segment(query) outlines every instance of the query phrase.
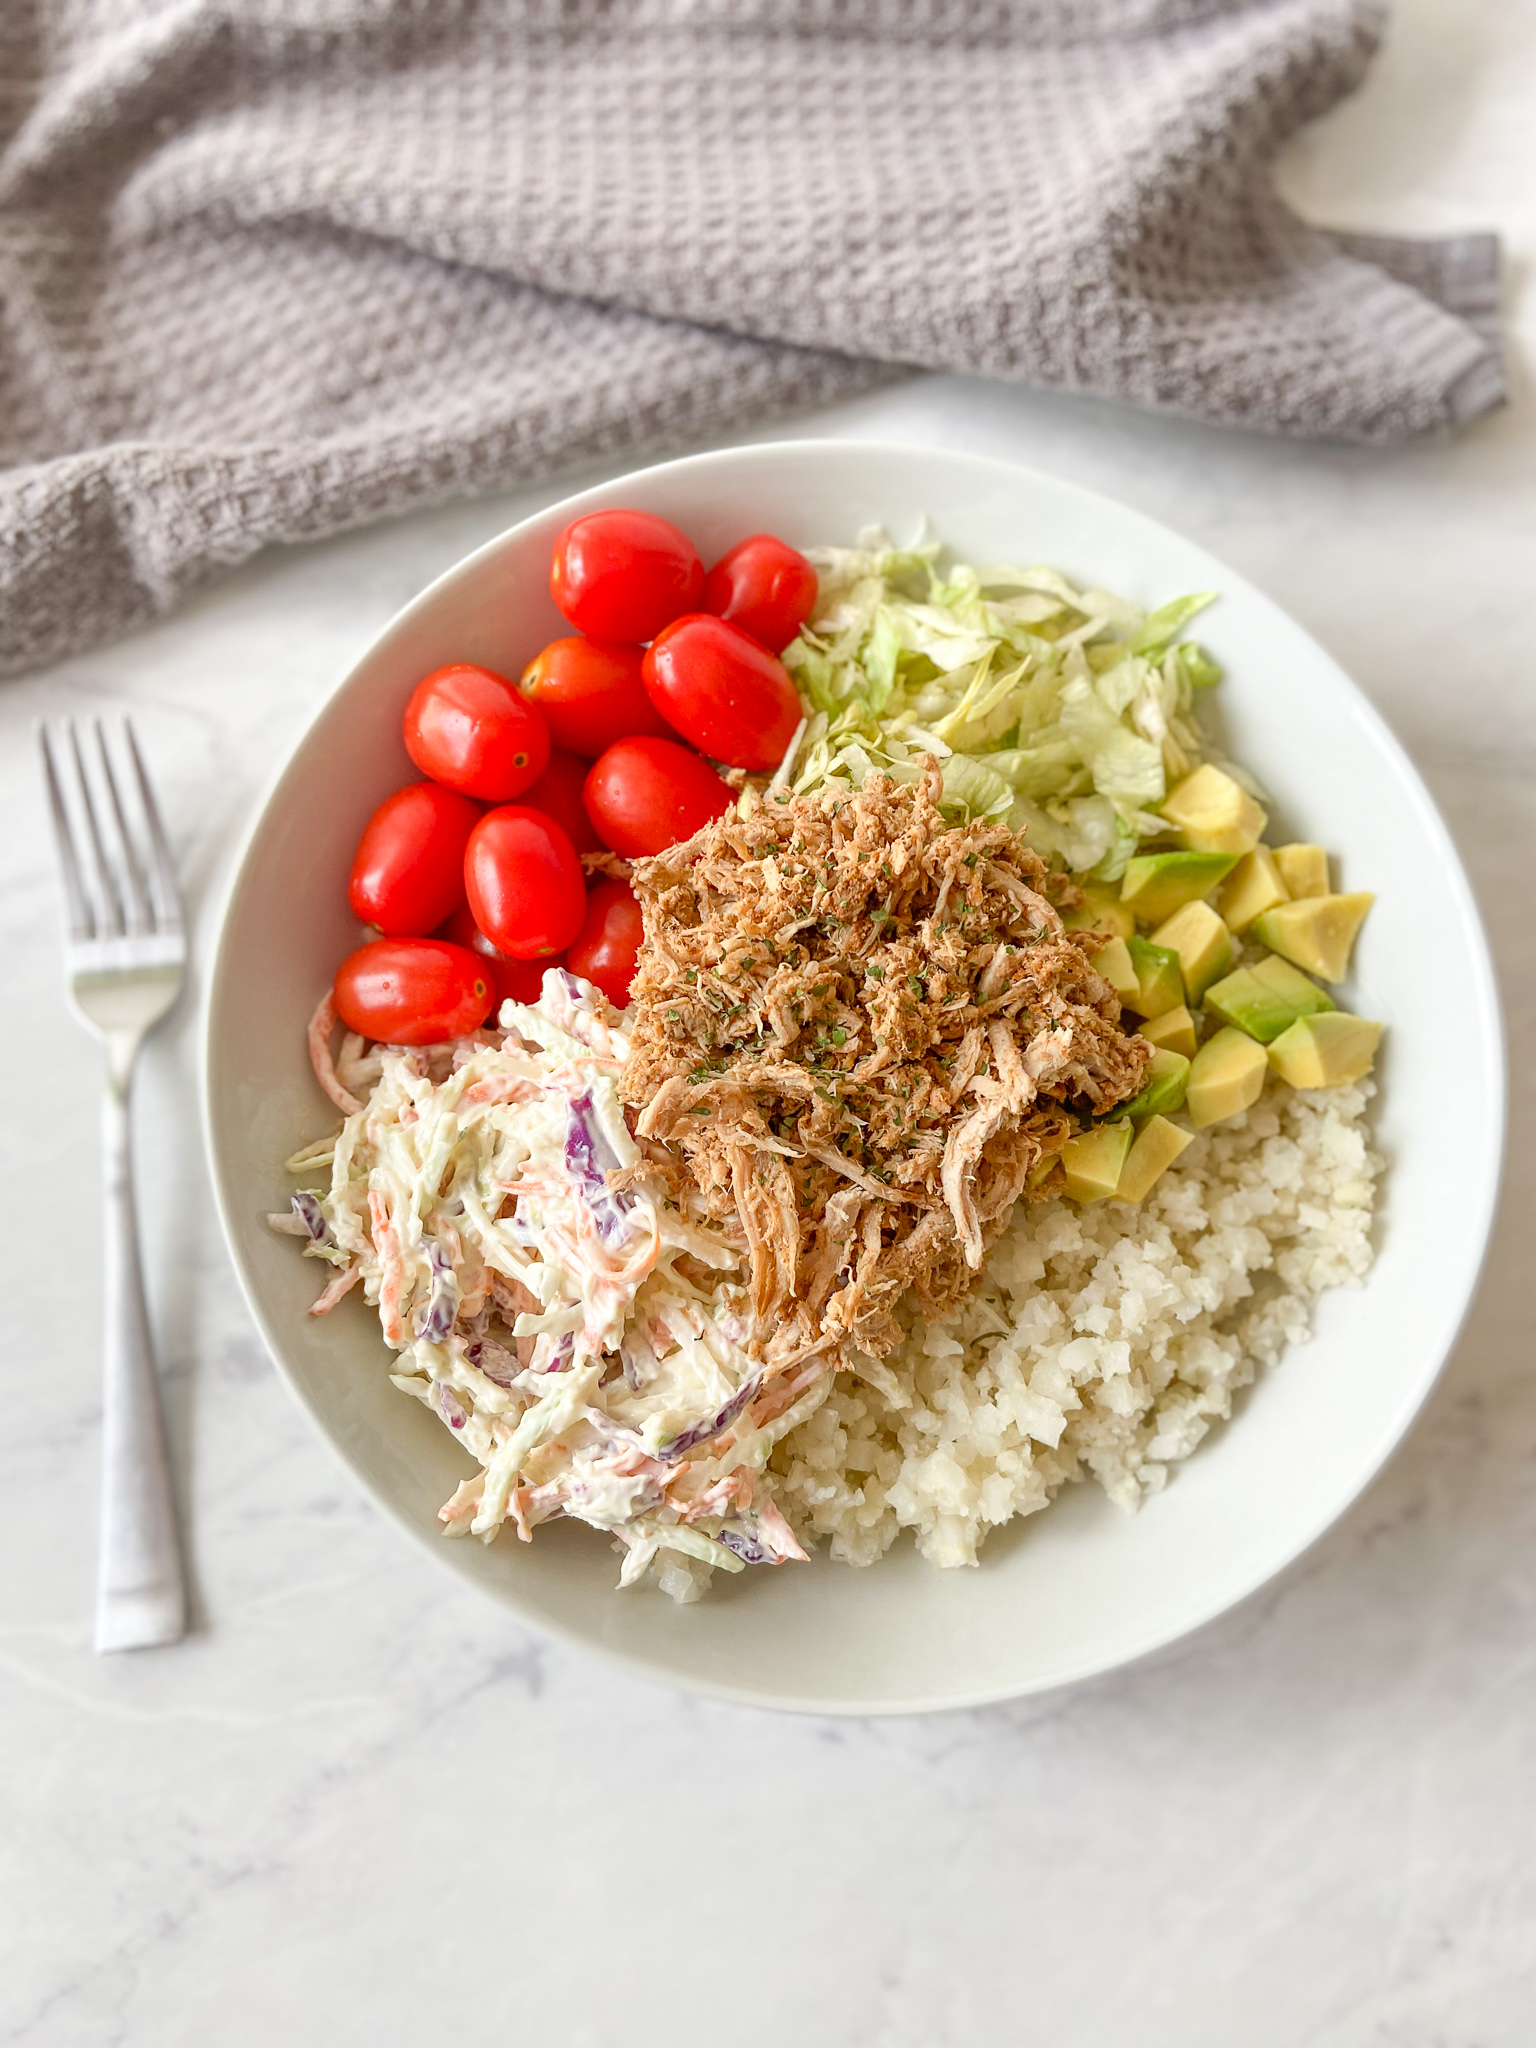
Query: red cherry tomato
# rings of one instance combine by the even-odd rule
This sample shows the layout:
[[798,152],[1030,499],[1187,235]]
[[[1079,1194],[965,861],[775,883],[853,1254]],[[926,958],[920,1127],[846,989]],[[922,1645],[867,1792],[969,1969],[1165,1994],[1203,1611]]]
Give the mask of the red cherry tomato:
[[666,735],[671,731],[646,694],[641,672],[643,650],[638,646],[574,636],[551,642],[523,672],[518,688],[541,712],[556,746],[594,759],[617,739],[639,733]]
[[803,714],[798,692],[780,660],[740,628],[708,613],[694,613],[677,620],[657,637],[643,659],[643,678],[652,701],[673,727],[703,753],[727,764],[754,770],[775,768],[781,760]]
[[469,796],[499,803],[520,795],[545,771],[551,740],[541,712],[505,678],[487,669],[463,663],[439,668],[420,683],[409,700],[404,718],[404,744],[414,764],[434,780]]
[[480,930],[501,950],[516,960],[530,960],[562,951],[577,934],[586,911],[585,879],[569,836],[549,815],[525,806],[510,805],[485,813],[471,833],[463,860],[469,908]]
[[805,556],[771,535],[761,534],[742,541],[717,562],[707,574],[701,608],[734,624],[777,655],[792,642],[813,611],[818,593],[818,574]]
[[386,936],[421,936],[434,930],[464,896],[463,861],[467,840],[482,811],[472,800],[430,781],[409,785],[384,800],[364,828],[351,871],[348,901],[361,921],[377,925]]
[[616,742],[594,765],[585,783],[585,803],[590,816],[606,846],[627,858],[655,854],[689,836],[733,805],[736,795],[698,754],[672,740],[637,736]]
[[590,762],[557,749],[551,752],[549,764],[544,773],[523,795],[522,803],[552,817],[565,829],[577,853],[600,850],[602,844],[587,814],[583,799],[583,789]]
[[493,982],[494,994],[493,1016],[504,1000],[530,1004],[538,1002],[542,989],[542,977],[547,968],[564,965],[564,953],[523,960],[511,959],[480,931],[466,902],[453,913],[436,936],[477,953]]
[[640,907],[628,884],[615,878],[599,881],[589,894],[586,915],[580,931],[570,946],[566,962],[569,971],[595,984],[617,1007],[626,1007],[644,933]]
[[691,540],[669,521],[639,510],[618,509],[587,514],[567,527],[556,542],[551,571],[551,592],[559,610],[579,631],[604,640],[637,643],[648,641],[667,623],[698,606],[703,586],[703,567]]
[[349,1029],[383,1043],[414,1046],[438,1043],[467,1034],[484,1022],[495,997],[486,962],[465,948],[433,938],[385,939],[362,946],[344,961],[334,982],[333,999],[337,1015]]

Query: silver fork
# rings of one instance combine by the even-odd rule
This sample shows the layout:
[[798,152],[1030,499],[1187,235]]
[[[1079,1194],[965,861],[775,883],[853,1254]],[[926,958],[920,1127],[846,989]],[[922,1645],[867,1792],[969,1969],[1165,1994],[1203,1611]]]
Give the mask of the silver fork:
[[[102,1126],[105,1209],[103,1477],[94,1647],[98,1653],[173,1642],[185,1632],[185,1595],[158,1380],[143,1290],[133,1196],[129,1106],[133,1067],[143,1038],[169,1012],[183,985],[187,951],[182,900],[167,840],[131,726],[124,720],[123,737],[130,772],[119,782],[99,719],[94,724],[97,782],[108,800],[99,810],[74,721],[56,736],[40,725],[39,738],[62,875],[66,917],[66,976],[72,1009],[103,1041],[107,1058]],[[61,778],[56,752],[67,759]]]

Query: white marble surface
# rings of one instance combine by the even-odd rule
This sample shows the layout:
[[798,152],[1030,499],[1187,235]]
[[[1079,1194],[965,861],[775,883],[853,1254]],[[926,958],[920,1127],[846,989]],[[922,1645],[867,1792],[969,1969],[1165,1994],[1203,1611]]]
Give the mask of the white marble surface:
[[[1526,362],[1510,409],[1452,443],[1385,452],[1280,445],[1068,400],[935,378],[815,419],[811,431],[884,433],[1012,454],[1111,491],[1194,535],[1265,586],[1345,661],[1415,753],[1461,842],[1491,923],[1509,1007],[1516,1111],[1506,1201],[1487,1281],[1456,1358],[1405,1451],[1342,1524],[1269,1593],[1149,1665],[1009,1710],[880,1724],[798,1722],[680,1698],[523,1632],[387,1529],[289,1404],[243,1311],[211,1216],[194,1101],[194,1005],[146,1055],[138,1104],[144,1234],[195,1580],[196,1630],[177,1649],[98,1661],[89,1652],[97,1444],[94,1051],[62,1007],[50,865],[28,728],[37,713],[133,709],[205,913],[256,793],[319,694],[405,597],[536,495],[456,508],[261,562],[163,628],[0,692],[0,914],[6,1102],[0,1137],[9,1218],[0,1497],[0,2041],[19,2044],[408,2043],[482,2037],[596,2048],[637,2040],[921,2048],[1020,2040],[1146,2048],[1515,2048],[1536,2038],[1536,1489],[1536,1389],[1525,1286],[1536,1219],[1536,1126],[1525,1081],[1536,1058],[1536,666],[1531,655],[1536,434]],[[1413,0],[1369,88],[1292,155],[1288,184],[1318,219],[1406,230],[1497,224],[1511,249],[1510,302],[1527,357],[1535,328],[1523,276],[1536,248],[1536,18],[1508,0]]]

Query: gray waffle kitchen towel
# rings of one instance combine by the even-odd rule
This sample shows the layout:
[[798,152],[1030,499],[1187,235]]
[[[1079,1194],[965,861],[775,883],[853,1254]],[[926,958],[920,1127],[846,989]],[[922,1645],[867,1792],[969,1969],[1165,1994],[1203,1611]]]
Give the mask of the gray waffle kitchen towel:
[[100,641],[170,607],[210,572],[258,549],[590,460],[623,456],[858,390],[914,364],[1024,380],[1281,433],[1385,441],[1471,418],[1503,396],[1492,326],[1496,254],[1490,237],[1406,243],[1319,233],[1280,205],[1267,170],[1278,144],[1358,84],[1380,31],[1378,7],[1360,0],[7,0],[0,32],[4,354],[0,398],[0,591],[5,666],[23,669]]

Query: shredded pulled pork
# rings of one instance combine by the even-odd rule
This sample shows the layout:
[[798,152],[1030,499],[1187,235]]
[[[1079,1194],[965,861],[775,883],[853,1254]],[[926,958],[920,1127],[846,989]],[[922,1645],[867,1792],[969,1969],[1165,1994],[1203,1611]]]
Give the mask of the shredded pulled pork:
[[981,822],[951,827],[940,814],[938,765],[926,756],[920,781],[903,785],[873,774],[855,796],[829,801],[769,790],[746,819],[731,813],[633,871],[646,932],[631,996],[631,1051],[619,1085],[642,1140],[662,1140],[684,1160],[718,1223],[739,1229],[749,1254],[758,1350],[777,1371],[809,1356],[881,1355],[902,1337],[892,1307],[909,1287],[922,1313],[937,1313],[966,1294],[1015,1201],[1077,1127],[1073,1114],[1102,1112],[1138,1090],[1151,1049],[1119,1028],[1119,1000],[1047,899],[1046,866],[1008,827]]

